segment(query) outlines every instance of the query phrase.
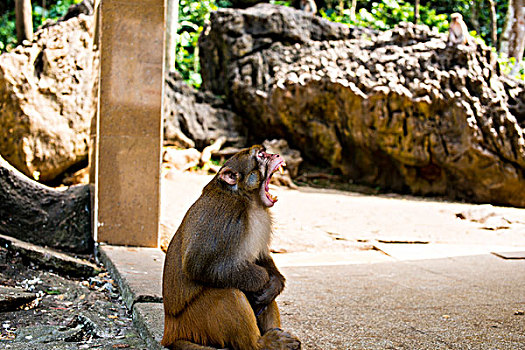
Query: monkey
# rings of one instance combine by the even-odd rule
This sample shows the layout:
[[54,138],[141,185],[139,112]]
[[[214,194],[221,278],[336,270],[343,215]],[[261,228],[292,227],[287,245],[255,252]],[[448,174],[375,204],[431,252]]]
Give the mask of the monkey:
[[84,0],[78,4],[74,4],[70,6],[64,15],[55,22],[51,21],[46,21],[40,28],[47,28],[68,20],[72,18],[77,17],[81,14],[87,15],[89,16],[93,15],[96,11],[99,1],[93,0]]
[[81,14],[89,15],[93,15],[94,14],[95,6],[94,0],[84,0],[80,3],[71,5],[68,9],[66,13],[61,19],[61,21],[66,21],[71,18],[79,16]]
[[280,329],[280,315],[275,299],[283,290],[286,281],[275,265],[269,251],[271,235],[271,218],[269,210],[276,202],[278,198],[269,193],[268,185],[273,174],[285,165],[282,156],[267,153],[263,146],[257,145],[242,150],[229,159],[214,177],[203,189],[201,195],[188,211],[170,243],[166,255],[163,274],[163,298],[165,319],[164,334],[161,344],[170,348],[188,350],[226,348],[237,350],[281,349],[285,350],[300,349],[301,343],[296,337]]
[[463,20],[462,15],[458,13],[452,13],[451,16],[451,23],[450,23],[448,39],[447,46],[462,44],[467,44],[469,41],[469,35],[467,27]]
[[299,3],[299,8],[304,11],[308,13],[310,13],[314,15],[317,13],[317,6],[314,0],[300,0]]

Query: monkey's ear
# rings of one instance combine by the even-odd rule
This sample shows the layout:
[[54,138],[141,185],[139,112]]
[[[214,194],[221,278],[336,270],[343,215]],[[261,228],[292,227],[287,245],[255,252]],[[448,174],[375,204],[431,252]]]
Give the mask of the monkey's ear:
[[229,184],[229,185],[233,185],[237,184],[239,176],[237,172],[232,169],[228,167],[223,167],[219,172],[219,179]]

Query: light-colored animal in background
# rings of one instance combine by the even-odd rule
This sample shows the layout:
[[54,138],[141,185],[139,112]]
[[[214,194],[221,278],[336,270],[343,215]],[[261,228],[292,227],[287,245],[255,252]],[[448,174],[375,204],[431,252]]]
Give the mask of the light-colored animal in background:
[[300,0],[300,4],[299,2],[300,9],[304,11],[312,14],[316,14],[317,12],[317,8],[316,4],[314,0]]
[[451,21],[449,29],[448,41],[447,46],[449,46],[469,43],[469,39],[470,37],[467,26],[463,20],[462,15],[458,13],[452,13],[451,16]]

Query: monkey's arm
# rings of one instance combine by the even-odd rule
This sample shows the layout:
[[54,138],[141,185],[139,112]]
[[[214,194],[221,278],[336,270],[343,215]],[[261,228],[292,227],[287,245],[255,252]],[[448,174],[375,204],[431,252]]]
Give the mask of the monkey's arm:
[[265,268],[268,273],[270,277],[268,281],[261,290],[257,291],[253,293],[246,293],[248,298],[256,310],[261,307],[265,306],[269,304],[281,293],[284,288],[285,284],[285,280],[284,276],[280,273],[275,264],[273,260],[269,255],[265,255],[257,260],[256,264]]
[[275,264],[273,260],[269,254],[265,255],[259,258],[256,262],[256,264],[266,269],[271,279],[273,277],[277,279],[281,282],[283,289],[284,287],[285,279],[283,275],[280,273]]
[[269,280],[269,274],[265,268],[256,264],[245,261],[239,261],[234,251],[235,244],[223,237],[222,241],[228,242],[230,244],[218,244],[212,240],[188,246],[183,257],[183,270],[188,277],[194,280],[207,285],[220,288],[234,288],[250,292],[255,292],[261,290],[266,285]]

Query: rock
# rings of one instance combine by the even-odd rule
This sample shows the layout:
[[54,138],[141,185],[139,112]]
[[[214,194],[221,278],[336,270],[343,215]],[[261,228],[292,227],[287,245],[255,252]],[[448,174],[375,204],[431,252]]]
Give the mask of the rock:
[[55,273],[66,276],[79,277],[93,276],[98,274],[102,271],[98,266],[86,260],[73,257],[69,255],[47,248],[42,247],[15,239],[11,237],[0,235],[0,243],[10,251],[18,254],[24,259],[32,262],[36,265],[48,269],[52,269]]
[[20,288],[0,286],[0,312],[12,311],[16,310],[22,306],[31,302],[37,298],[37,294],[33,293],[29,293]]
[[[290,56],[285,58],[290,64],[294,59],[293,53],[299,55],[300,43],[315,41],[321,42],[344,38],[350,36],[350,30],[347,26],[331,22],[295,9],[267,4],[260,4],[245,10],[227,9],[220,9],[210,14],[210,25],[203,32],[199,40],[201,65],[201,73],[203,80],[203,88],[211,91],[218,95],[226,94],[229,98],[236,87],[229,85],[234,81],[238,84],[259,85],[263,88],[263,82],[270,83],[275,72],[269,68],[278,66],[280,62],[273,60],[284,58],[274,54],[266,58],[265,54],[272,53],[274,44],[278,46],[286,46],[290,48]],[[256,90],[257,94],[264,99],[267,91],[263,90]],[[269,63],[270,67],[265,70],[264,66]]]
[[101,323],[98,319],[101,315],[88,315],[87,311],[85,314],[80,314],[76,315],[69,321],[67,325],[37,325],[37,326],[21,328],[17,335],[15,342],[21,342],[33,344],[44,343],[62,342],[71,343],[79,342],[95,338],[107,338],[113,336],[106,331]]
[[254,139],[283,138],[291,142],[308,161],[334,168],[355,181],[397,191],[425,195],[443,195],[457,199],[525,207],[525,152],[523,104],[524,84],[511,82],[501,75],[494,56],[490,49],[482,45],[446,47],[446,36],[425,26],[403,23],[391,31],[379,33],[364,29],[338,25],[293,9],[266,4],[261,4],[244,10],[221,9],[211,14],[210,22],[200,39],[200,47],[203,87],[219,95],[223,95],[236,113],[242,116]]
[[95,103],[97,72],[97,55],[92,51],[93,39],[93,16],[81,16],[41,29],[35,33],[34,40],[26,45],[20,45],[10,52],[0,55],[0,154],[14,166],[28,176],[44,181],[51,180],[73,165],[87,158],[90,123],[96,109]]
[[36,244],[78,253],[93,252],[93,240],[91,234],[90,191],[88,185],[73,186],[63,190],[56,190],[29,179],[12,167],[0,156],[0,233]]
[[231,3],[233,7],[244,8],[252,6],[258,3],[265,2],[270,2],[267,0],[231,0]]
[[293,183],[292,178],[297,177],[300,164],[303,160],[298,150],[290,149],[286,140],[283,139],[264,140],[263,145],[269,153],[279,154],[284,158],[286,166],[285,166],[283,171],[274,173],[271,179],[271,183],[289,187],[294,189],[298,187]]
[[64,177],[61,182],[65,185],[68,186],[80,184],[89,184],[89,167],[86,167],[72,173],[66,172]]
[[283,139],[264,140],[263,145],[269,153],[275,153],[281,155],[284,159],[286,163],[286,168],[289,172],[291,177],[293,178],[297,177],[299,171],[299,167],[303,160],[301,156],[300,151],[290,148],[287,141]]
[[177,73],[170,73],[166,76],[165,85],[164,112],[164,137],[165,143],[183,148],[191,148],[195,147],[201,150],[222,136],[226,137],[228,143],[235,145],[245,145],[245,133],[239,116],[227,109],[223,101],[212,94],[199,92],[182,81]]
[[168,163],[172,167],[178,170],[183,171],[198,165],[200,161],[201,153],[197,150],[193,148],[187,149],[178,149],[174,147],[166,147],[164,153],[163,158],[164,162]]
[[509,229],[513,221],[505,217],[500,209],[492,206],[493,205],[482,205],[476,208],[464,211],[456,214],[456,218],[457,217],[463,220],[467,220],[481,224],[480,228],[483,229],[490,230]]
[[215,141],[211,144],[211,145],[204,148],[201,154],[200,161],[200,163],[204,165],[205,164],[210,162],[212,157],[212,154],[218,153],[226,141],[226,137],[220,137]]

